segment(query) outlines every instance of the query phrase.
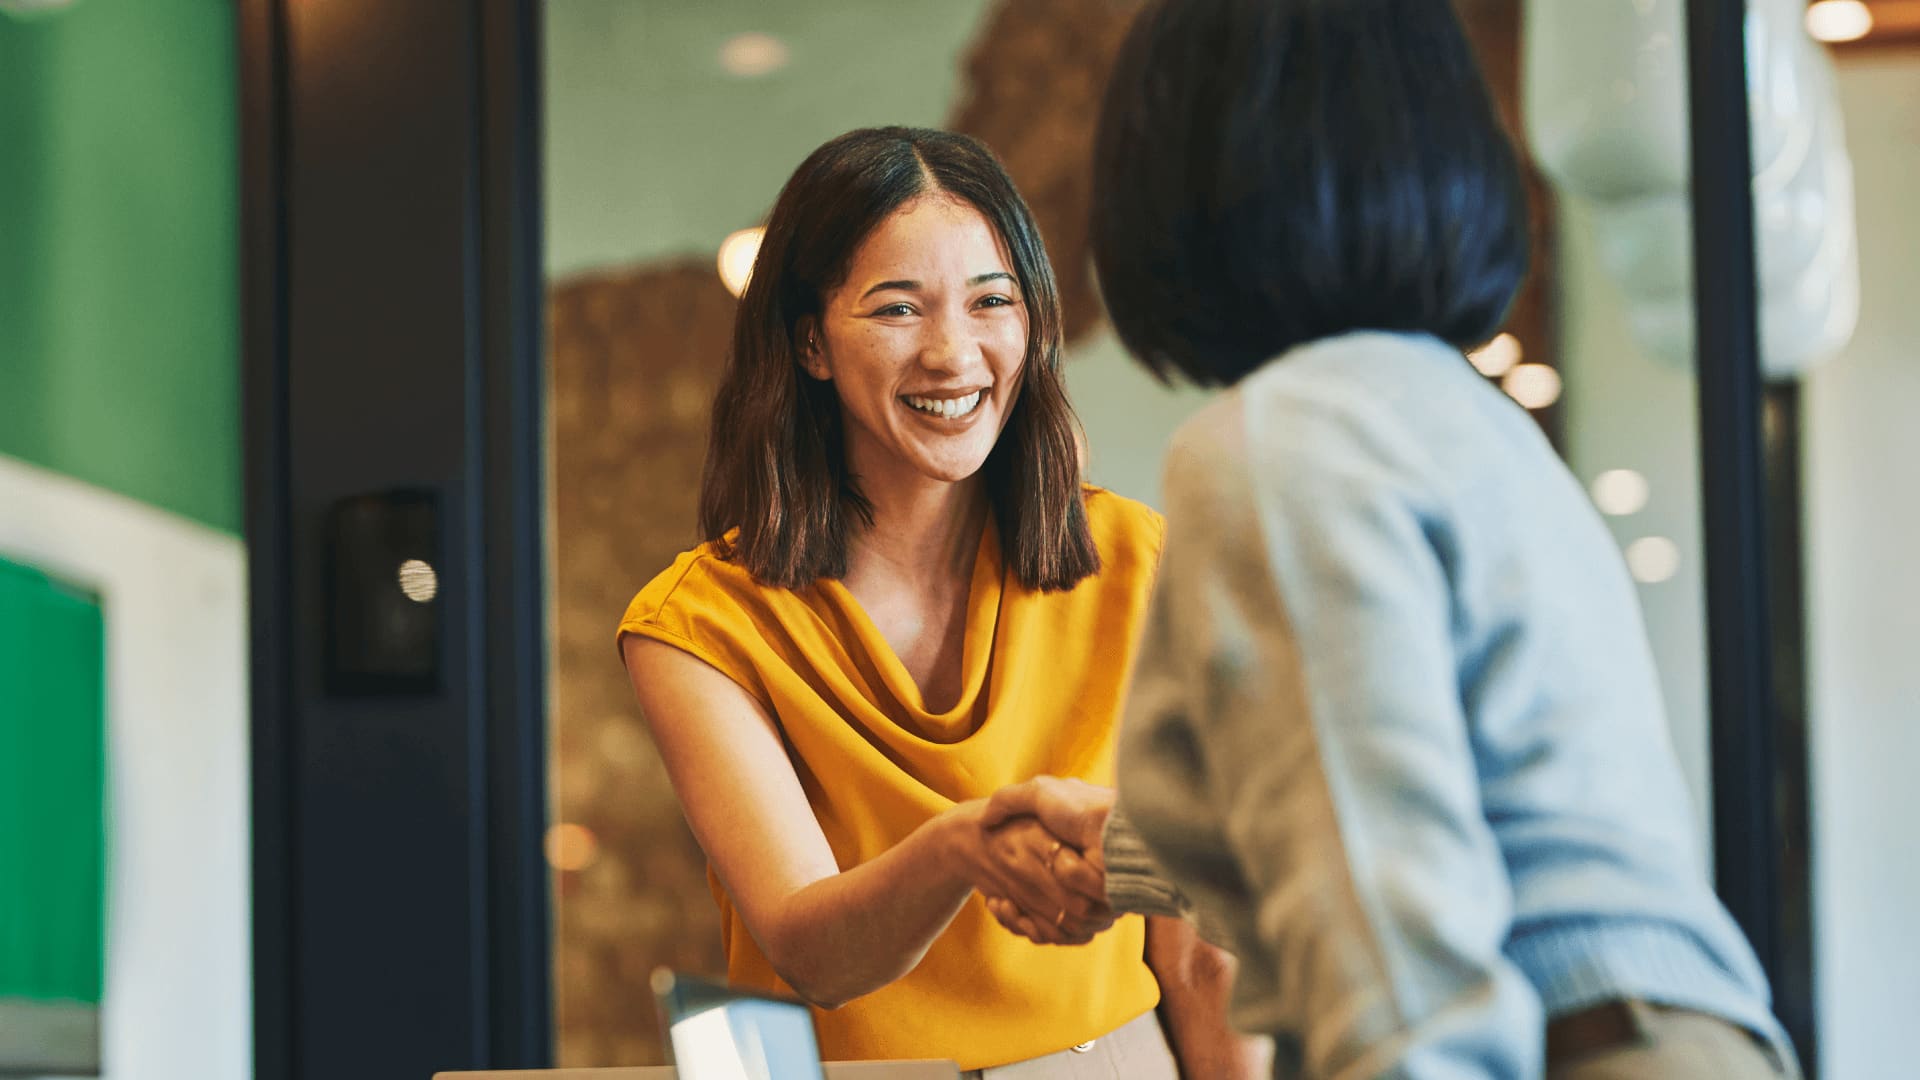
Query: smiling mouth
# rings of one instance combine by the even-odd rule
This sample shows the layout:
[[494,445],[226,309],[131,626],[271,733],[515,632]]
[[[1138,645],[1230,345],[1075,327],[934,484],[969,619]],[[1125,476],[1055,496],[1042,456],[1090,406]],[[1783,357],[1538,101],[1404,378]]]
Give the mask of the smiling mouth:
[[984,397],[984,390],[976,390],[970,394],[954,398],[932,398],[907,395],[900,398],[909,408],[924,414],[945,419],[957,419],[968,415],[975,411]]

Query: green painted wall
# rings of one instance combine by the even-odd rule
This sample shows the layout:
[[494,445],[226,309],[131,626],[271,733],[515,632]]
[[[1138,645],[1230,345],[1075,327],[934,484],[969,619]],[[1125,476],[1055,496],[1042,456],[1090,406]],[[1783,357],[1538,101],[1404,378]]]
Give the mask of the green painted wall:
[[228,0],[78,0],[71,8],[31,18],[0,15],[0,452],[168,509],[232,534],[241,529],[238,387],[237,136],[233,10]]
[[104,977],[106,860],[106,702],[104,622],[100,603],[40,573],[0,559],[0,999],[100,1004]]

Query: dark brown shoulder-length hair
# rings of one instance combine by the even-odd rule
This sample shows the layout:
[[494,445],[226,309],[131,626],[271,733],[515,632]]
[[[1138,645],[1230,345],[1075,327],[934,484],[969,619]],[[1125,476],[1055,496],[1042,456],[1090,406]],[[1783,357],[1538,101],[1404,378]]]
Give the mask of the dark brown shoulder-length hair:
[[1006,246],[1029,317],[1027,346],[1019,398],[982,470],[1008,567],[1025,587],[1043,590],[1068,589],[1100,568],[1088,525],[1075,440],[1077,426],[1060,373],[1061,321],[1056,287],[1042,241],[1029,210],[992,152],[972,137],[934,130],[888,127],[850,131],[815,150],[793,173],[776,201],[736,317],[730,357],[716,397],[700,501],[700,529],[722,554],[765,583],[791,588],[845,575],[851,530],[872,524],[871,505],[848,472],[844,455],[841,407],[833,384],[808,377],[800,365],[798,332],[803,320],[821,315],[824,295],[843,282],[856,248],[883,219],[916,196],[936,191],[965,201],[983,213]]

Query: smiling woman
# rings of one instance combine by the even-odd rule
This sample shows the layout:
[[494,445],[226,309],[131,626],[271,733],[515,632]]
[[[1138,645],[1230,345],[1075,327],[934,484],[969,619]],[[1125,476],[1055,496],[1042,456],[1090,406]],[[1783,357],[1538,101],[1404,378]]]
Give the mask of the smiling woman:
[[859,248],[843,284],[828,293],[820,316],[803,319],[802,365],[812,378],[834,382],[847,417],[846,450],[849,470],[862,486],[888,490],[897,486],[886,474],[897,469],[958,482],[978,471],[995,444],[1017,398],[1029,323],[1018,287],[992,226],[972,205],[935,191],[916,198],[885,219]]
[[[736,318],[730,362],[717,396],[702,495],[702,543],[641,589],[618,628],[631,681],[689,823],[707,857],[722,918],[730,983],[810,1000],[828,1058],[948,1058],[985,1071],[1056,1055],[1148,1080],[1177,1075],[1171,1044],[1198,1052],[1224,1044],[1221,987],[1189,979],[1200,944],[1179,924],[1115,918],[1104,902],[1068,891],[1053,874],[1080,859],[1031,819],[990,826],[985,801],[998,788],[1049,772],[1110,784],[1118,711],[1162,537],[1160,517],[1140,504],[1080,484],[1075,419],[1060,384],[1060,314],[1051,271],[1028,209],[991,153],[969,137],[916,128],[858,130],[824,144],[800,165],[778,198]],[[1001,929],[985,901],[1015,897],[1049,919],[1040,948]],[[1225,1075],[1189,1059],[1190,1074]],[[1165,1000],[1168,1031],[1153,1010]]]
[[[1029,588],[1068,588],[1098,568],[1081,498],[1072,413],[1060,373],[1060,311],[1051,268],[1031,215],[996,160],[972,138],[943,132],[888,127],[854,132],[824,144],[801,164],[778,198],[737,318],[729,366],[717,395],[699,519],[704,534],[766,582],[791,587],[847,574],[851,529],[872,524],[875,497],[894,489],[893,474],[931,469],[950,482],[978,473],[1014,571]],[[946,403],[978,390],[988,403],[950,420]]]

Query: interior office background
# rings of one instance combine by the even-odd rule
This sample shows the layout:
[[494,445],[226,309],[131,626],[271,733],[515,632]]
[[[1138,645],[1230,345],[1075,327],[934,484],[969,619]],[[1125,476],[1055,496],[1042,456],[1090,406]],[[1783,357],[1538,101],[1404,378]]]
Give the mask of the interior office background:
[[[0,16],[0,558],[40,568],[96,591],[106,612],[110,826],[103,1054],[107,1076],[250,1076],[244,559],[241,539],[235,26],[230,6],[208,0],[82,0],[28,20]],[[1901,831],[1920,811],[1908,768],[1920,755],[1920,672],[1907,658],[1920,631],[1920,573],[1907,557],[1920,503],[1907,463],[1920,457],[1920,372],[1908,357],[1920,323],[1920,212],[1904,179],[1920,167],[1920,46],[1899,44],[1835,51],[1857,193],[1863,296],[1859,329],[1844,353],[1806,376],[1804,459],[1811,753],[1821,1043],[1826,1076],[1895,1077],[1905,1070],[1903,1023],[1920,999],[1920,937],[1909,924],[1920,864]],[[550,0],[545,9],[546,269],[555,303],[640,274],[687,280],[686,294],[725,307],[713,265],[723,239],[761,220],[787,170],[824,137],[867,122],[947,124],[968,101],[971,57],[1001,4],[670,4],[645,0]],[[1644,508],[1609,518],[1624,548],[1650,537],[1670,540],[1679,557],[1640,594],[1667,689],[1677,746],[1704,804],[1707,777],[1694,387],[1690,373],[1649,360],[1631,335],[1616,287],[1600,269],[1585,207],[1561,199],[1556,264],[1561,443],[1582,480],[1629,468],[1648,480]],[[585,816],[629,810],[632,824],[555,832],[557,1002],[561,1057],[602,1064],[634,1049],[591,1001],[595,980],[622,981],[602,943],[625,925],[595,926],[594,896],[627,896],[649,872],[673,885],[626,918],[661,936],[701,917],[705,888],[683,889],[686,862],[649,861],[633,834],[685,855],[685,840],[630,713],[569,713],[553,713],[555,807]],[[1154,504],[1160,443],[1199,397],[1153,384],[1096,324],[1076,338],[1068,362],[1070,388],[1088,429],[1093,481]],[[592,635],[596,654],[636,578],[555,589],[556,703],[568,701],[568,635]],[[702,426],[698,378],[640,370],[660,391],[632,404],[675,430]],[[601,807],[608,775],[653,776],[655,787]],[[759,60],[738,56],[745,34],[767,35]],[[604,597],[598,624],[564,617]],[[886,48],[855,48],[879,23],[887,27]],[[572,453],[589,466],[615,458],[586,446]]]

